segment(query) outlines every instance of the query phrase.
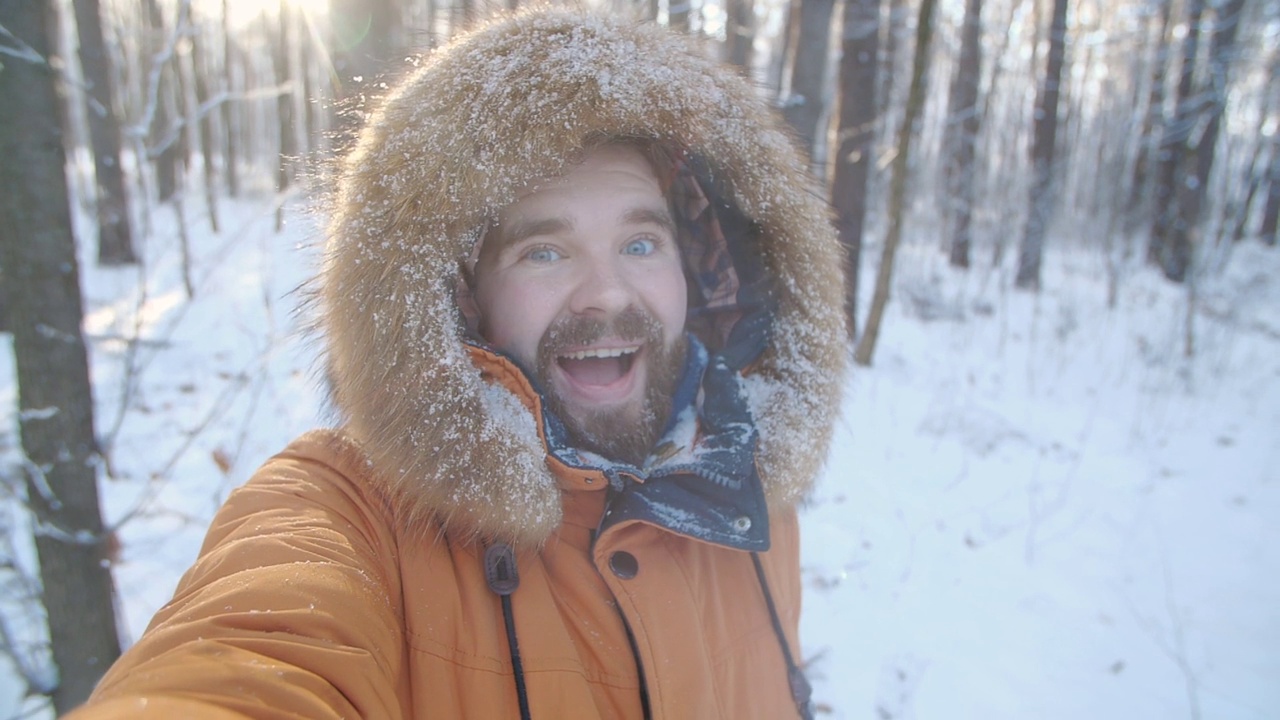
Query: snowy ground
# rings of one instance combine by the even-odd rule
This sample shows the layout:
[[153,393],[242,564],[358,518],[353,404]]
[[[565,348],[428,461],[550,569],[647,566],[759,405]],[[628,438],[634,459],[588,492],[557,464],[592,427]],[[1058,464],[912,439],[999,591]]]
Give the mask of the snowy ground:
[[1193,318],[1196,357],[1184,358],[1186,295],[1145,272],[1122,280],[1117,311],[1107,312],[1103,267],[1091,258],[1058,258],[1038,299],[1001,288],[1001,278],[956,277],[933,252],[914,252],[900,266],[898,295],[874,369],[855,373],[829,470],[804,526],[807,596],[803,632],[822,704],[836,718],[1116,718],[1215,718],[1249,720],[1280,717],[1280,375],[1280,277],[1276,254],[1253,247],[1238,250],[1226,274],[1203,282],[1201,311]]
[[[1117,309],[1107,311],[1104,267],[1094,255],[1051,255],[1041,295],[1015,293],[1001,273],[952,274],[934,248],[907,248],[899,257],[898,283],[873,368],[855,371],[826,477],[805,515],[803,640],[821,717],[887,719],[1215,718],[1249,720],[1280,717],[1280,384],[1280,252],[1246,246],[1203,282],[1192,324],[1196,353],[1185,358],[1186,294],[1142,270],[1122,277]],[[86,300],[100,432],[110,444],[112,477],[103,480],[108,523],[118,524],[123,552],[115,568],[127,638],[135,638],[193,558],[209,517],[228,491],[295,434],[322,421],[308,348],[299,340],[293,289],[312,271],[309,222],[293,212],[283,234],[274,232],[274,216],[264,201],[222,207],[223,233],[211,235],[192,211],[192,300],[184,289],[170,212],[157,212],[145,270],[86,270]],[[0,361],[0,435],[13,433],[12,363],[6,349]],[[0,719],[31,709],[7,669],[0,671]]]

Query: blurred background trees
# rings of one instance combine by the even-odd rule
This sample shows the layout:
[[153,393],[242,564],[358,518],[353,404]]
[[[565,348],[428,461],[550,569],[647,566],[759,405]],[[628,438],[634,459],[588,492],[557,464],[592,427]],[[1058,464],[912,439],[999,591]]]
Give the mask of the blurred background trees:
[[[1174,282],[1184,282],[1198,249],[1221,239],[1274,241],[1278,42],[1280,7],[1253,0],[945,0],[935,15],[937,41],[922,67],[928,100],[919,121],[920,155],[912,164],[907,203],[913,221],[938,225],[940,241],[956,266],[1003,262],[1013,226],[1024,228],[1018,239],[1018,286],[1032,288],[1040,281],[1035,266],[1046,236],[1068,218],[1099,225],[1074,235],[1094,243],[1108,221]],[[56,50],[66,94],[67,146],[93,155],[93,179],[81,196],[96,209],[100,263],[132,263],[134,235],[145,235],[147,214],[165,206],[216,226],[218,195],[237,196],[249,178],[252,191],[283,193],[357,120],[366,100],[404,69],[411,55],[429,51],[489,14],[518,7],[518,1],[434,0],[281,0],[269,4],[237,0],[77,0],[63,9]],[[616,11],[678,28],[702,39],[706,51],[742,68],[789,123],[828,187],[846,239],[855,231],[846,209],[864,203],[863,218],[883,234],[886,224],[876,200],[888,190],[886,170],[899,141],[922,2],[912,0],[599,0]],[[864,164],[868,180],[849,182],[851,152]],[[1106,209],[1090,200],[1100,185],[1111,185]]]
[[[1032,292],[1042,286],[1045,253],[1105,254],[1112,289],[1146,264],[1194,294],[1196,276],[1240,241],[1276,245],[1280,197],[1280,5],[1257,0],[670,0],[602,0],[597,4],[689,33],[709,52],[738,67],[789,123],[825,190],[852,270],[845,309],[851,329],[863,329],[859,298],[890,301],[892,248],[902,237],[933,243],[950,264]],[[258,196],[271,201],[282,224],[301,179],[343,143],[387,81],[488,14],[515,8],[518,0],[84,0],[41,4],[39,23],[29,1],[0,0],[0,85],[5,90],[0,136],[4,168],[0,324],[24,350],[42,338],[36,326],[72,333],[78,297],[33,301],[69,278],[27,270],[25,250],[51,253],[66,268],[78,246],[99,264],[137,263],[155,213],[173,213],[182,229],[204,223],[218,233],[220,198]],[[35,149],[41,163],[62,164],[68,193],[38,192],[39,206],[50,212],[34,226],[22,225],[36,206],[16,201],[15,188],[49,180],[37,174]],[[49,221],[75,209],[94,219],[94,232],[69,246],[72,229]],[[34,414],[21,430],[25,458],[44,468]],[[61,365],[40,357],[50,383],[74,387]],[[872,362],[875,331],[860,333],[859,363]],[[99,548],[107,532],[86,521],[86,547]],[[64,685],[78,671],[60,661]],[[24,376],[24,394],[45,380]],[[863,266],[877,287],[860,287]],[[48,406],[62,409],[82,388]],[[39,499],[27,492],[27,503],[40,515]],[[32,679],[33,692],[55,692]],[[84,592],[85,607],[103,602]]]

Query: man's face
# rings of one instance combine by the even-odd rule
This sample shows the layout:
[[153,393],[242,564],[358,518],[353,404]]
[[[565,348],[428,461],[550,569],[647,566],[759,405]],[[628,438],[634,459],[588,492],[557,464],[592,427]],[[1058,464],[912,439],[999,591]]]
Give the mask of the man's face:
[[640,463],[656,441],[670,414],[671,398],[683,367],[685,351],[686,285],[673,219],[652,166],[637,149],[621,145],[606,145],[596,149],[564,177],[546,181],[505,209],[482,247],[475,271],[474,295],[482,336],[535,373],[554,412],[564,421],[578,446],[617,460]]

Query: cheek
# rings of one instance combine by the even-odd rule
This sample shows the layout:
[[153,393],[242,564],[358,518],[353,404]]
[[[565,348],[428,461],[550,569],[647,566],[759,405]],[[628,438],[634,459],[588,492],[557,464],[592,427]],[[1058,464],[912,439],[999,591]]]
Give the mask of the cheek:
[[688,307],[687,286],[682,269],[678,266],[663,274],[662,282],[658,283],[659,291],[652,300],[654,311],[663,323],[669,340],[679,336],[684,330]]
[[529,361],[535,356],[538,343],[554,315],[545,289],[514,282],[500,282],[494,293],[479,293],[477,299],[481,317],[481,328],[486,340],[499,349],[511,353],[523,361]]

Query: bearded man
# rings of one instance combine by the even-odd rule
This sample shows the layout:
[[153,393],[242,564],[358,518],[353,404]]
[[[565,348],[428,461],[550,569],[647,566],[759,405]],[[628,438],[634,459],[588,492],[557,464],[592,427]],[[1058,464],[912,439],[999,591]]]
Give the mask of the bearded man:
[[536,9],[501,18],[428,57],[374,112],[337,178],[326,260],[314,294],[339,428],[309,432],[267,463],[218,512],[194,567],[136,645],[114,665],[77,718],[753,718],[808,717],[811,711],[797,640],[800,599],[797,506],[819,472],[829,443],[844,373],[841,256],[825,211],[778,121],[740,77],[657,25],[626,23],[576,11]]

